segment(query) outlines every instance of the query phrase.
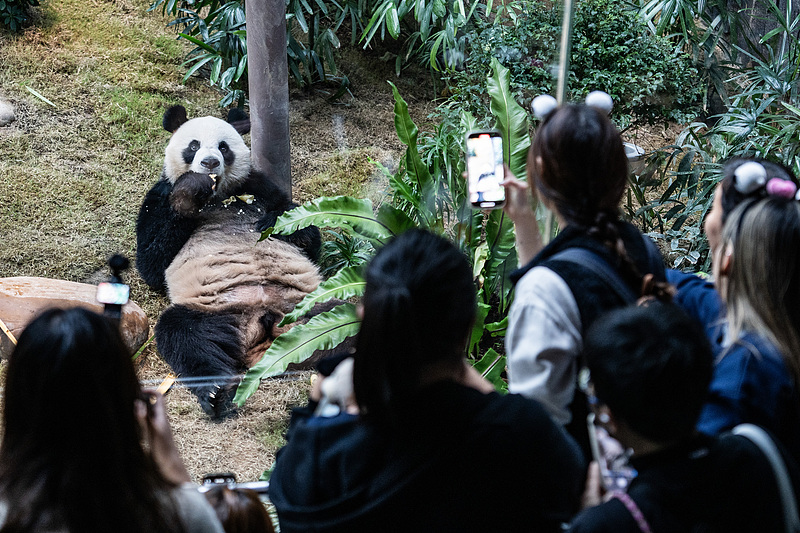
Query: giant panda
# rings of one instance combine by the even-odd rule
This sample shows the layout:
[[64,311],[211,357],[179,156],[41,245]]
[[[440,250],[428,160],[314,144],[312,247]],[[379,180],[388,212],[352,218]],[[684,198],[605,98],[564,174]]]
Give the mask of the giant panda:
[[296,206],[274,183],[251,167],[250,152],[241,135],[249,131],[250,124],[246,114],[232,109],[227,121],[209,116],[189,120],[183,106],[173,106],[164,113],[163,127],[173,134],[166,148],[162,176],[147,194],[138,213],[136,267],[144,281],[154,289],[167,291],[171,304],[158,319],[155,329],[157,348],[176,374],[186,378],[212,376],[217,378],[193,389],[203,409],[215,419],[230,414],[236,385],[219,376],[238,375],[259,360],[274,338],[286,328],[277,327],[283,316],[322,281],[315,263],[321,244],[319,229],[312,226],[287,236],[271,237],[258,243],[262,230],[272,226],[280,214]]

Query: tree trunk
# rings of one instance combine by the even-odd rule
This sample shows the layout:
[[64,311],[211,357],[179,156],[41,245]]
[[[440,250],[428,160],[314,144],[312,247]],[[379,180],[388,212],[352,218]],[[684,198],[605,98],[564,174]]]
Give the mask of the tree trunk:
[[247,1],[247,38],[252,161],[255,168],[263,172],[277,185],[291,196],[292,191],[290,161],[288,71],[286,48],[285,0]]

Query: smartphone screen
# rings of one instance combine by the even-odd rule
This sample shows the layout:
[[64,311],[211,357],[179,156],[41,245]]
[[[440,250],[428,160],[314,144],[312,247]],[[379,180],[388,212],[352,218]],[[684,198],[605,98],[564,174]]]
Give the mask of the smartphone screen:
[[127,303],[129,298],[129,286],[125,284],[104,282],[98,284],[97,289],[96,298],[99,303],[110,304],[123,305]]
[[480,209],[501,207],[505,201],[505,190],[502,184],[504,178],[503,163],[503,142],[499,132],[493,131],[469,132],[466,141],[466,165],[468,176],[468,184],[469,200],[472,206]]

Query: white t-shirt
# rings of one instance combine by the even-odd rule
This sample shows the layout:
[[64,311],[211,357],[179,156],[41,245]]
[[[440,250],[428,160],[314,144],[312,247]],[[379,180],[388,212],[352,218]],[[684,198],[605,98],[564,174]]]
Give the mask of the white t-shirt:
[[544,266],[536,266],[525,274],[516,285],[514,299],[509,312],[509,325],[505,341],[510,393],[517,393],[540,401],[556,422],[565,425],[571,421],[569,406],[574,397],[579,353],[582,349],[581,320],[577,304],[566,282],[556,273]]

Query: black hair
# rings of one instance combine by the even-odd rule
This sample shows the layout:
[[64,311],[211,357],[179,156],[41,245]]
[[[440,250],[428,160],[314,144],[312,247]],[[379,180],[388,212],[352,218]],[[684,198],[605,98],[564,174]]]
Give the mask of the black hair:
[[462,369],[466,341],[476,313],[476,299],[471,270],[464,254],[444,238],[422,230],[412,229],[396,237],[376,254],[366,269],[366,286],[363,300],[364,318],[357,338],[354,371],[354,392],[362,412],[367,416],[380,416],[396,402],[415,391],[426,368],[433,364],[452,365],[454,372]]
[[590,328],[585,339],[584,352],[596,396],[600,402],[606,404],[616,417],[626,422],[631,429],[645,437],[658,442],[670,442],[682,440],[692,435],[706,398],[713,371],[713,358],[710,345],[701,327],[673,303],[652,302],[645,306],[630,306],[609,312],[599,318]]
[[731,212],[746,199],[763,198],[767,196],[766,187],[762,186],[751,192],[746,194],[738,191],[735,186],[735,170],[744,163],[753,162],[761,164],[767,172],[767,181],[773,178],[777,178],[790,181],[800,188],[800,183],[791,170],[781,163],[767,160],[762,158],[732,158],[724,163],[723,167],[721,207],[722,205],[721,220],[723,226]]
[[173,487],[161,475],[156,465],[141,446],[142,432],[134,410],[135,400],[141,397],[141,390],[128,351],[118,330],[105,318],[83,308],[47,310],[25,328],[9,360],[5,383],[3,413],[5,426],[0,451],[0,499],[10,505],[2,531],[28,532],[45,530],[157,532],[183,530],[176,511],[165,502],[165,491]]
[[621,135],[604,111],[585,105],[570,104],[561,106],[546,116],[536,131],[528,156],[528,174],[540,196],[551,203],[568,224],[582,229],[585,234],[602,242],[620,261],[622,278],[646,288],[648,294],[667,301],[671,299],[672,291],[667,283],[655,281],[644,284],[644,277],[630,258],[618,228],[621,223],[619,206],[628,182],[628,161]]

